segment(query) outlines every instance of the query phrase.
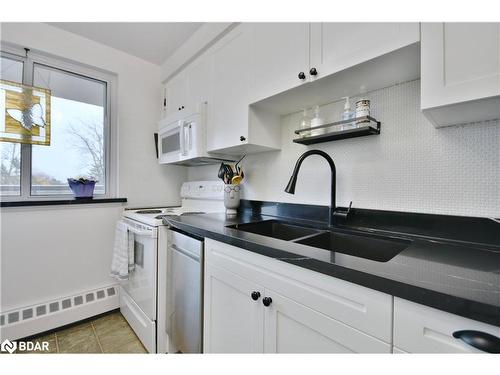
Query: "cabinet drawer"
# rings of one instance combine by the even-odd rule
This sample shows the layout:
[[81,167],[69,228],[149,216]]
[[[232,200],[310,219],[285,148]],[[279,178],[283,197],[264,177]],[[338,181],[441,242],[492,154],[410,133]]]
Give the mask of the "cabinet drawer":
[[338,321],[377,338],[387,343],[391,343],[392,335],[392,296],[341,280],[268,257],[250,252],[243,249],[212,240],[206,238],[205,245],[206,262],[228,270],[248,279],[259,283],[299,303]]
[[415,353],[472,353],[481,351],[466,344],[462,341],[453,337],[453,332],[464,330],[473,330],[485,332],[495,336],[500,337],[500,328],[445,312],[398,298],[394,298],[394,346],[400,348],[405,351]]

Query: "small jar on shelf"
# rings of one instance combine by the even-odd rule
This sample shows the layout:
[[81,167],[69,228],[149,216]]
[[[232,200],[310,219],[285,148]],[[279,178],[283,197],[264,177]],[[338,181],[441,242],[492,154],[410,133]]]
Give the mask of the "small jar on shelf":
[[[362,99],[357,101],[356,104],[356,108],[355,112],[356,118],[370,116],[370,100],[365,98]],[[365,119],[367,120],[360,120],[356,121],[356,123],[357,127],[369,125],[370,121],[371,120]]]

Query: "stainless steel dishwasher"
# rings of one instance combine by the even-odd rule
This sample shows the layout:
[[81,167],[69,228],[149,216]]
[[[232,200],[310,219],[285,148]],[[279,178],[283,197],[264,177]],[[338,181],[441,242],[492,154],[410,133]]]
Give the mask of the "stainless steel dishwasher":
[[169,336],[169,353],[202,353],[203,291],[203,239],[171,228],[168,237],[168,279],[167,318],[167,332]]

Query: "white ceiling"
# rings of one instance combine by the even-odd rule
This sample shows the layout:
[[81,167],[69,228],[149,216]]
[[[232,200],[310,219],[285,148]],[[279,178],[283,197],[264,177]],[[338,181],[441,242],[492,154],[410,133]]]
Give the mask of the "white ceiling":
[[59,22],[57,23],[50,23],[51,25],[106,45],[138,57],[155,64],[159,65],[172,55],[174,51],[182,45],[203,23],[185,22],[166,22],[162,23],[126,22],[79,22],[75,23],[65,22]]

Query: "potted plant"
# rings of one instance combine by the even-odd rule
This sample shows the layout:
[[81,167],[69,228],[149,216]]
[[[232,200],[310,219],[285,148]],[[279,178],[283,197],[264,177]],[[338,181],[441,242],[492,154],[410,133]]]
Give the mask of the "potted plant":
[[98,181],[93,178],[88,178],[80,177],[78,178],[68,178],[67,180],[70,188],[73,192],[76,199],[92,198],[96,182]]

